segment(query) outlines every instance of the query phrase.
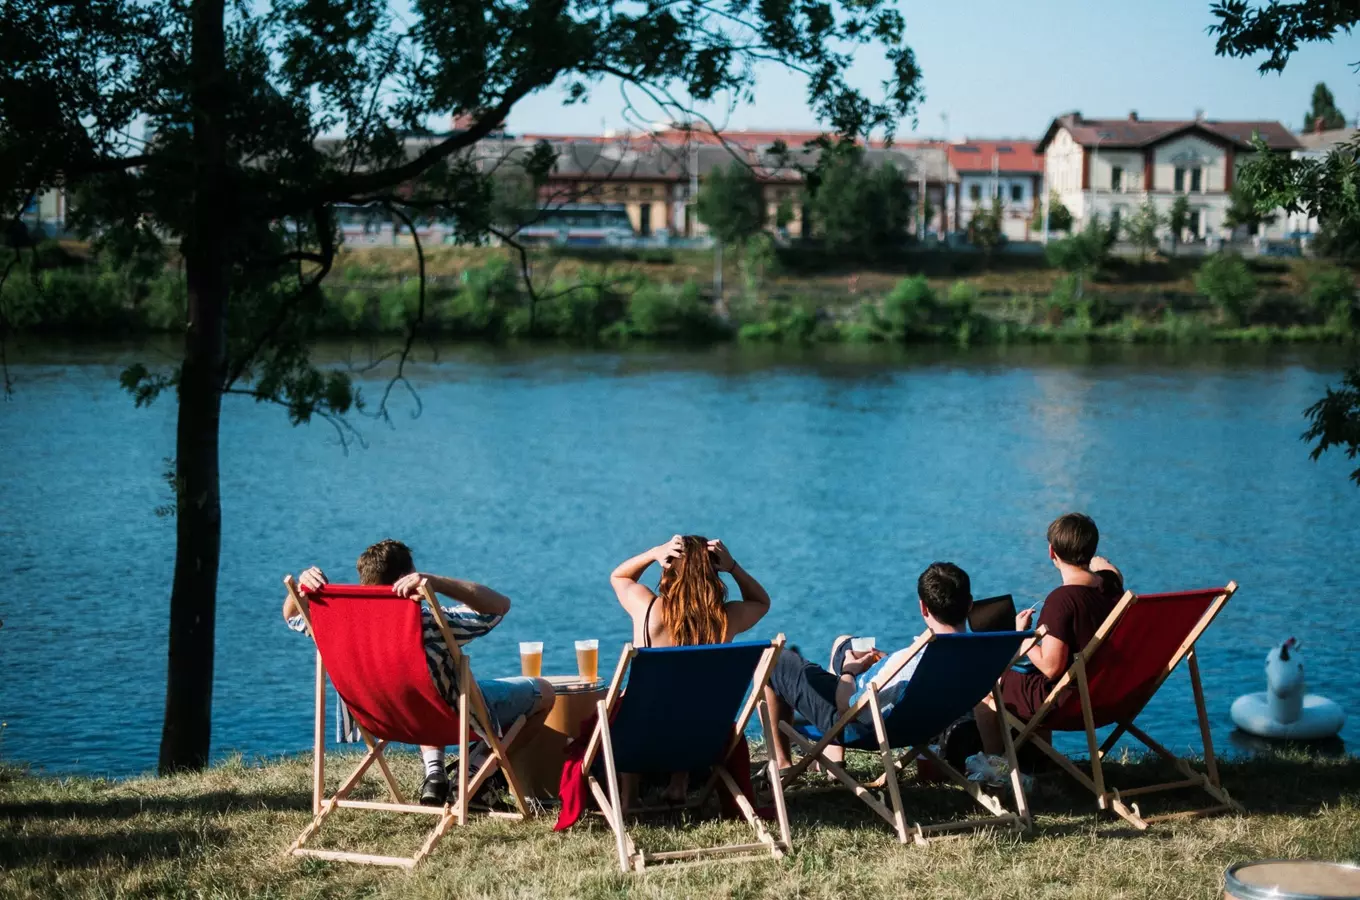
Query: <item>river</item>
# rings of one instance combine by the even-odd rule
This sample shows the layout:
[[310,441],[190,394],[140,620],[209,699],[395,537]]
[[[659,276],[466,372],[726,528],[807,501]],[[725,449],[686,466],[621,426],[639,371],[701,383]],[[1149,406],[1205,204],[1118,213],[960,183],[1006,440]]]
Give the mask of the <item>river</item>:
[[[545,672],[573,671],[572,639],[598,637],[605,670],[630,632],[606,579],[616,563],[681,531],[719,537],[772,594],[774,608],[755,634],[782,632],[816,658],[840,631],[874,634],[885,647],[904,643],[921,628],[913,585],[931,560],[954,560],[972,575],[976,596],[1010,592],[1027,605],[1056,585],[1043,534],[1050,519],[1071,508],[1090,512],[1102,528],[1101,551],[1124,569],[1130,588],[1146,592],[1239,582],[1242,588],[1200,645],[1208,704],[1219,750],[1238,753],[1227,711],[1237,694],[1264,689],[1263,654],[1290,635],[1302,641],[1310,689],[1338,700],[1353,713],[1342,738],[1360,741],[1356,614],[1360,580],[1360,494],[1342,457],[1309,462],[1302,415],[1344,363],[1335,349],[1046,347],[903,351],[847,347],[789,353],[726,346],[715,350],[595,352],[447,347],[409,369],[421,409],[399,391],[390,424],[359,420],[365,446],[340,447],[329,424],[290,428],[281,409],[229,397],[222,434],[223,545],[218,610],[213,755],[267,756],[303,750],[310,744],[311,648],[280,621],[281,576],[316,563],[343,580],[364,546],[386,536],[409,542],[422,569],[485,581],[515,601],[503,626],[470,648],[482,677],[517,673],[516,641],[546,641]],[[161,723],[174,522],[155,513],[169,499],[164,460],[173,454],[173,401],[138,410],[116,384],[121,365],[171,359],[172,345],[84,346],[37,342],[9,349],[14,394],[0,405],[0,720],[0,758],[55,772],[127,774],[154,768]],[[1178,673],[1139,722],[1176,749],[1200,747],[1185,672]]]

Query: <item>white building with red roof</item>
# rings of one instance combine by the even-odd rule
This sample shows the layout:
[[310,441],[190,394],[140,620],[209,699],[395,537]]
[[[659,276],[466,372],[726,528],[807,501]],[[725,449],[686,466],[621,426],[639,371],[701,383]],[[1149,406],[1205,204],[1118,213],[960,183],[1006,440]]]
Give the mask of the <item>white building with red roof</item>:
[[[1134,112],[1124,119],[1086,119],[1078,111],[1055,118],[1034,150],[1043,156],[1046,183],[1073,215],[1077,229],[1085,226],[1093,215],[1106,222],[1126,219],[1149,197],[1164,217],[1178,196],[1188,196],[1192,219],[1182,239],[1227,238],[1224,219],[1234,181],[1243,164],[1254,155],[1253,137],[1260,136],[1270,152],[1287,153],[1300,149],[1299,140],[1277,121],[1216,121],[1200,117],[1188,120],[1144,120]],[[1284,216],[1265,228],[1265,237],[1282,237],[1287,227]]]
[[1037,153],[1032,139],[965,140],[947,144],[948,159],[953,174],[953,199],[950,218],[961,229],[966,229],[977,210],[990,208],[994,198],[1000,199],[1003,214],[1003,231],[1010,240],[1031,240],[1030,219],[1035,203],[1041,199],[1043,157]]

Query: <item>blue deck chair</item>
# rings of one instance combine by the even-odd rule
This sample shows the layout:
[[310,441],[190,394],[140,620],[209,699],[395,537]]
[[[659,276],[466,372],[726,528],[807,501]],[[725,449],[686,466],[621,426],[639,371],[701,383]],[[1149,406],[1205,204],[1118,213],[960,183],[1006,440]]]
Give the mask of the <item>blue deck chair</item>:
[[[815,761],[891,825],[904,845],[910,837],[924,845],[929,834],[985,826],[1009,826],[1021,830],[1029,828],[1030,817],[1009,734],[1005,738],[1006,759],[1010,766],[1016,811],[1010,813],[998,798],[989,795],[946,762],[928,744],[949,725],[968,713],[990,692],[1001,710],[999,679],[1039,633],[1035,631],[949,634],[936,634],[928,630],[916,638],[902,662],[875,675],[875,688],[891,680],[912,658],[921,658],[899,702],[884,716],[877,690],[866,690],[825,735],[805,727],[801,732],[786,721],[780,724],[783,732],[802,750],[803,757],[781,774],[786,787]],[[929,825],[907,824],[897,773],[918,757],[929,759],[991,815],[984,817]],[[826,748],[831,745],[879,753],[883,773],[871,782],[861,784],[839,764],[823,755]],[[885,787],[891,809],[875,796],[872,789]],[[864,711],[870,712],[871,726],[858,720]]]
[[[622,872],[641,871],[649,864],[733,853],[728,859],[780,858],[790,850],[789,829],[782,790],[773,791],[780,835],[772,838],[726,768],[721,765],[744,737],[744,728],[757,707],[767,743],[772,733],[772,722],[762,694],[785,640],[782,634],[772,641],[645,649],[626,644],[605,698],[598,703],[598,719],[582,762],[590,790],[613,831]],[[620,804],[619,773],[668,773],[713,768],[713,773],[694,805],[701,803],[717,785],[728,791],[757,836],[757,842],[705,848],[652,853],[640,851],[629,836]],[[771,760],[771,777],[777,781]]]

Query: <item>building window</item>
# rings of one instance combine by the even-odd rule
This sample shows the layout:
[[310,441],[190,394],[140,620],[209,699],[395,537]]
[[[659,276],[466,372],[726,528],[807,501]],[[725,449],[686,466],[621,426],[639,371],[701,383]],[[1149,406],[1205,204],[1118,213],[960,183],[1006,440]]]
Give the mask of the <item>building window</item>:
[[1121,192],[1123,189],[1123,168],[1119,166],[1114,166],[1111,170],[1111,189],[1115,192]]
[[652,199],[654,195],[654,189],[651,187],[642,187],[639,192],[641,199]]
[[1201,211],[1197,209],[1190,211],[1187,227],[1193,238],[1198,238],[1200,234]]
[[1010,188],[1010,202],[1019,203],[1023,201],[1023,185],[1017,184],[1012,184]]
[[649,203],[641,203],[639,209],[639,228],[641,236],[648,237],[652,235],[652,224],[651,219],[652,205]]
[[970,200],[974,202],[979,202],[981,199],[982,193],[980,184],[970,184],[969,193]]
[[1190,171],[1191,178],[1190,189],[1193,192],[1200,192],[1202,189],[1202,168],[1196,167]]
[[1178,193],[1183,192],[1185,188],[1185,169],[1178,167],[1174,171],[1174,191]]
[[1116,207],[1112,210],[1110,224],[1111,231],[1117,238],[1120,232],[1121,221],[1123,212],[1123,207]]

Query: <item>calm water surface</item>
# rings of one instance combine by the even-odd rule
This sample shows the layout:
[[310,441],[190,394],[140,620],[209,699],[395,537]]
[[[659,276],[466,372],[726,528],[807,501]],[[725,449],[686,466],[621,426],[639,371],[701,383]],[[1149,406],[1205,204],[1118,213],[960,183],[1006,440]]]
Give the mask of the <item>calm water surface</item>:
[[[309,746],[312,667],[309,643],[280,622],[281,576],[314,563],[345,579],[364,545],[389,535],[409,542],[421,568],[485,581],[514,598],[506,623],[471,650],[481,676],[516,674],[518,640],[546,641],[545,672],[574,671],[573,638],[597,637],[606,669],[630,630],[607,584],[617,562],[680,531],[720,536],[774,597],[759,636],[782,631],[815,658],[843,630],[875,634],[883,647],[904,643],[921,628],[914,597],[915,576],[933,559],[953,560],[971,572],[977,596],[1010,591],[1028,605],[1055,585],[1043,533],[1052,517],[1073,507],[1091,512],[1102,527],[1101,550],[1124,568],[1131,588],[1147,592],[1238,581],[1243,587],[1200,646],[1216,743],[1234,749],[1228,706],[1243,691],[1263,689],[1262,659],[1270,645],[1294,634],[1303,642],[1310,687],[1360,712],[1355,616],[1360,572],[1360,489],[1347,482],[1345,459],[1307,460],[1301,415],[1343,363],[1324,352],[1039,348],[902,355],[846,349],[781,357],[727,348],[707,352],[537,353],[451,348],[411,371],[424,411],[414,419],[408,401],[387,425],[361,424],[367,447],[343,452],[328,424],[292,429],[279,409],[228,402],[222,435],[224,527],[214,707],[214,753],[280,754]],[[167,359],[166,347],[77,348],[36,345],[10,352],[17,390],[0,408],[0,720],[0,756],[63,772],[133,773],[154,767],[161,722],[173,523],[154,514],[169,496],[161,474],[173,449],[173,404],[137,410],[116,385],[122,364]],[[1140,721],[1175,748],[1199,747],[1187,679],[1180,672]],[[1360,736],[1354,715],[1342,735],[1353,749]]]

